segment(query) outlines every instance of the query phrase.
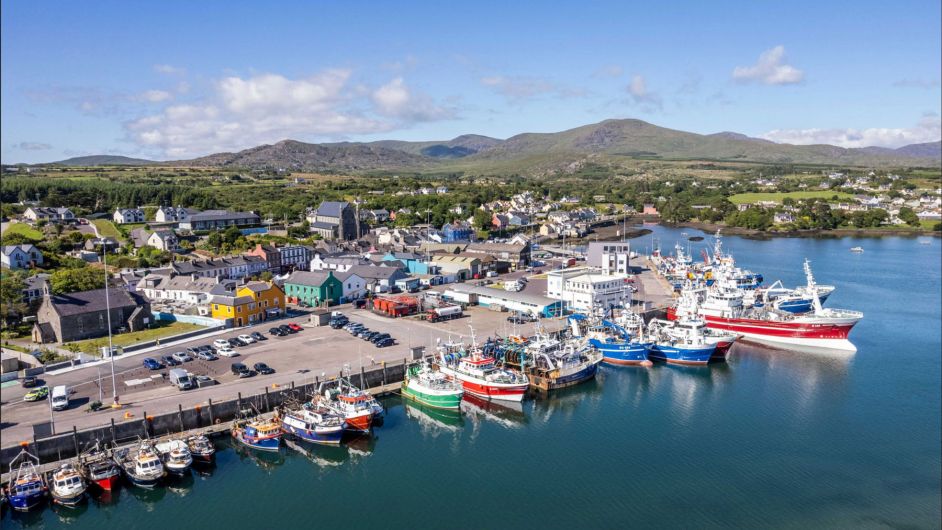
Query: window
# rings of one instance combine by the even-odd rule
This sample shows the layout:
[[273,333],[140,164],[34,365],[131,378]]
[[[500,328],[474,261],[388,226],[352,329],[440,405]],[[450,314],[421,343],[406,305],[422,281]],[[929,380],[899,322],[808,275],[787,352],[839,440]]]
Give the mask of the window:
[[242,306],[237,306],[236,311],[240,313],[242,312]]
[[219,310],[219,306],[218,304],[214,304],[214,310],[218,311]]

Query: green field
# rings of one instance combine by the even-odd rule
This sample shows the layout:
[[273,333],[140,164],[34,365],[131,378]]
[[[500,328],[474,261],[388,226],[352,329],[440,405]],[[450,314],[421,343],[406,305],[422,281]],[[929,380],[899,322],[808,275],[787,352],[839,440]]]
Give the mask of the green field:
[[122,238],[121,234],[113,223],[114,222],[104,219],[99,219],[90,221],[96,226],[100,237],[109,237],[117,239]]
[[730,196],[729,200],[734,204],[754,203],[760,201],[774,201],[781,203],[784,198],[789,197],[796,199],[808,199],[817,198],[830,199],[835,196],[842,200],[854,198],[851,194],[826,190],[819,191],[779,192],[742,193]]
[[[113,345],[122,347],[184,333],[202,328],[202,326],[190,323],[158,321],[152,328],[140,331],[113,335],[112,341]],[[97,354],[97,348],[103,346],[107,346],[108,342],[107,336],[102,338],[92,339],[75,342],[79,350],[88,353]]]
[[44,238],[44,234],[39,230],[25,223],[10,223],[3,235],[12,234],[19,234],[34,241],[42,241]]

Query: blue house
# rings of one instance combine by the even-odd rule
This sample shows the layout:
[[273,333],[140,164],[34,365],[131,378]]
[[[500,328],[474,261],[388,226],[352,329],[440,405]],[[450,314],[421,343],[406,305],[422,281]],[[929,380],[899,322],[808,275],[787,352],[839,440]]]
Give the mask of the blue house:
[[475,233],[472,227],[466,223],[455,221],[457,222],[446,224],[441,228],[442,238],[442,242],[471,241],[475,234]]
[[410,274],[417,274],[424,275],[431,274],[434,267],[430,267],[429,263],[424,260],[424,256],[409,252],[388,252],[383,257],[383,261],[399,261],[406,265],[406,268]]

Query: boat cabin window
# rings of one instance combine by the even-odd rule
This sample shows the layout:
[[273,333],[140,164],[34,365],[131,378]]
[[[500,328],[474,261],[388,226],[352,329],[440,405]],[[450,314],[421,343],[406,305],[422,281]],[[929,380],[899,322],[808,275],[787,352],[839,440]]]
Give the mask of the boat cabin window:
[[15,486],[14,491],[17,495],[31,495],[37,493],[41,490],[39,483],[35,482],[30,482],[32,483],[22,484]]

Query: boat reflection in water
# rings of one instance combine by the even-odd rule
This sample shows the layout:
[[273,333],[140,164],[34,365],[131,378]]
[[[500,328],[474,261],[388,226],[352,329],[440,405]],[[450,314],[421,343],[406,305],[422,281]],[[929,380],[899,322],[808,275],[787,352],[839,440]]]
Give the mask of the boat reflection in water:
[[419,423],[422,434],[434,437],[444,433],[460,433],[464,425],[464,421],[460,410],[432,407],[407,399],[402,400],[406,417]]
[[256,451],[236,441],[225,440],[227,441],[220,441],[217,445],[217,453],[228,447],[233,450],[239,461],[253,463],[268,473],[270,473],[277,467],[284,464],[285,460],[284,450],[274,451]]
[[60,522],[64,524],[71,524],[75,522],[79,516],[80,516],[89,510],[89,503],[85,502],[80,504],[72,506],[63,506],[56,503],[51,503],[50,507]]
[[145,506],[146,511],[151,512],[155,511],[158,507],[161,500],[163,500],[167,493],[166,487],[146,488],[131,487],[126,489],[130,496],[137,500],[143,505]]
[[[577,386],[560,389],[549,393],[541,393],[539,399],[533,401],[533,416],[541,421],[548,421],[554,414],[562,414],[569,417],[585,412],[585,407],[595,408],[599,402],[602,395],[603,384],[596,377]],[[616,383],[614,380],[609,383]]]
[[522,402],[489,400],[481,398],[465,392],[461,405],[461,410],[466,413],[469,420],[477,427],[481,419],[498,424],[505,428],[520,428],[526,421]]
[[171,478],[166,481],[166,487],[168,491],[181,497],[184,497],[192,491],[194,483],[194,478],[189,469],[184,475],[179,475]]

